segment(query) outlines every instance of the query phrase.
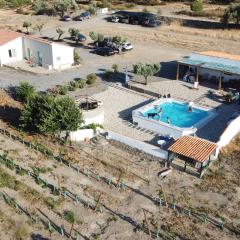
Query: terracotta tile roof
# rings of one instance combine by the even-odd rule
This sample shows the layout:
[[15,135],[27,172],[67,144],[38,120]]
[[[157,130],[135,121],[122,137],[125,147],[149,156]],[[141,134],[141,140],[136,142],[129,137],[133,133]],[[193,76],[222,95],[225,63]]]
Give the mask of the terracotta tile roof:
[[17,32],[12,31],[3,29],[0,29],[0,45],[3,45],[22,36],[23,35]]
[[217,144],[206,140],[201,138],[186,135],[182,137],[177,140],[168,148],[169,151],[182,155],[195,160],[195,161],[202,162],[209,159],[209,156],[216,150],[217,146]]
[[240,61],[240,55],[235,55],[223,52],[213,51],[206,51],[202,52],[196,52],[199,54],[209,56],[223,58],[232,60],[236,61]]

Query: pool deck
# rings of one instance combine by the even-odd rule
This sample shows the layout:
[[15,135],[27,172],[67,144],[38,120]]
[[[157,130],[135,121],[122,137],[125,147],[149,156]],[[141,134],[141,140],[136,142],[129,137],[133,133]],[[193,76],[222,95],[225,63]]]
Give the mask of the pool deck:
[[[109,86],[107,90],[93,95],[94,98],[103,102],[104,106],[105,117],[104,128],[135,139],[146,142],[155,143],[158,135],[150,130],[143,129],[133,125],[131,121],[132,111],[155,100],[155,98],[129,90],[123,87],[116,86]],[[211,141],[217,142],[220,136],[224,130],[229,119],[233,113],[240,110],[240,105],[234,104],[226,105],[223,101],[222,97],[217,94],[210,94],[209,90],[216,91],[210,87],[200,86],[198,90],[193,90],[190,84],[185,83],[181,81],[171,80],[163,80],[150,82],[147,86],[140,84],[138,85],[152,91],[156,91],[162,94],[166,94],[170,93],[172,98],[184,101],[194,101],[196,105],[209,107],[217,110],[217,116],[196,132],[197,136],[207,139]]]

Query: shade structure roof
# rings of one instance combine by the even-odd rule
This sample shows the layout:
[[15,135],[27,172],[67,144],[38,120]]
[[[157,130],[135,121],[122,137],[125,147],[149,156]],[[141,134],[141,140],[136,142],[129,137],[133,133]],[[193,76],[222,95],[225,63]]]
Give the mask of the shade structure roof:
[[175,153],[192,159],[199,162],[203,162],[209,159],[209,157],[216,149],[217,148],[217,144],[204,139],[192,136],[187,135],[180,138],[173,143],[168,149],[170,151]]
[[234,66],[227,64],[220,63],[216,61],[206,62],[202,60],[192,59],[190,58],[192,57],[184,57],[178,62],[186,65],[197,66],[213,70],[222,71],[220,72],[226,73],[240,75],[240,63],[239,61],[239,66]]

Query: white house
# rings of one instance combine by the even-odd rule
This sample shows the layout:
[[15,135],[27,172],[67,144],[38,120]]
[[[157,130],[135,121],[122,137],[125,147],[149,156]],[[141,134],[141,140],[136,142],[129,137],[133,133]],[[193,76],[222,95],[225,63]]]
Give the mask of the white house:
[[30,63],[39,65],[50,70],[52,69],[56,70],[68,68],[72,66],[74,62],[74,48],[60,43],[57,43],[36,37],[15,32],[7,30],[0,30],[0,66],[10,63],[20,61],[25,59]]

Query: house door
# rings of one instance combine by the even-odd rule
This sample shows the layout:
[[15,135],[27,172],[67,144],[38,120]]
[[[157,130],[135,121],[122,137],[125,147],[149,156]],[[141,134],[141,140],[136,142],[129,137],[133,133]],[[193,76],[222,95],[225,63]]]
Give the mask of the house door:
[[42,66],[42,56],[41,58],[40,53],[41,52],[37,51],[37,64],[40,66]]

